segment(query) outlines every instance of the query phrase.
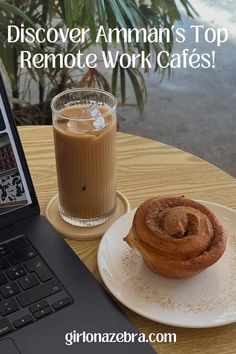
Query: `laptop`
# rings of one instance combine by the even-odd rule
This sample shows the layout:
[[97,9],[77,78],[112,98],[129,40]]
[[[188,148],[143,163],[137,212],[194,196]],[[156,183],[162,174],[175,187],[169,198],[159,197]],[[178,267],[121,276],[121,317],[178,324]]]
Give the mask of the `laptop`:
[[[49,354],[73,353],[90,354],[94,353],[111,354],[142,354],[150,354],[155,352],[147,343],[114,341],[115,335],[119,333],[138,333],[134,327],[104,289],[95,279],[82,262],[63,239],[40,213],[39,206],[30,174],[11,111],[1,75],[0,76],[0,353],[7,354]],[[100,341],[103,335],[106,340]]]

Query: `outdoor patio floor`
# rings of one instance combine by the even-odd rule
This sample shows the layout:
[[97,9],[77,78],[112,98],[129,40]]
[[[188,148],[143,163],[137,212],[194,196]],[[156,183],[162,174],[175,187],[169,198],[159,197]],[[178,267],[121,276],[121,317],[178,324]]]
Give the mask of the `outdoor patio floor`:
[[[166,77],[163,82],[159,83],[160,77],[156,74],[150,73],[147,78],[148,100],[143,112],[139,113],[134,106],[128,106],[119,109],[120,130],[158,140],[195,154],[211,162],[236,177],[236,62],[235,58],[236,50],[236,2],[232,0],[219,1],[207,0],[192,1],[198,11],[202,20],[198,19],[194,21],[184,18],[183,25],[186,29],[191,23],[202,23],[208,26],[219,26],[228,28],[230,33],[230,40],[218,49],[214,45],[201,42],[197,47],[200,52],[216,50],[216,69],[176,69],[170,79]],[[196,45],[192,36],[188,36],[186,43],[175,47],[173,51],[180,52],[184,48],[194,49]],[[134,99],[131,93],[128,102],[135,103]]]

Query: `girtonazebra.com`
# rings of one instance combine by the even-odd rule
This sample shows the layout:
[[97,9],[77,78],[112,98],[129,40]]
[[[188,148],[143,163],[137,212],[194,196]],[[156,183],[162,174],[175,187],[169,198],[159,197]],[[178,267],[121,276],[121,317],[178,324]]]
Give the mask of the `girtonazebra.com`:
[[65,343],[68,347],[76,343],[132,343],[136,342],[141,343],[147,342],[154,343],[176,343],[177,339],[176,333],[150,333],[148,336],[143,333],[131,333],[126,331],[118,333],[99,333],[95,332],[95,333],[88,332],[82,331],[84,332],[77,332],[74,330],[71,332],[66,333],[65,338]]

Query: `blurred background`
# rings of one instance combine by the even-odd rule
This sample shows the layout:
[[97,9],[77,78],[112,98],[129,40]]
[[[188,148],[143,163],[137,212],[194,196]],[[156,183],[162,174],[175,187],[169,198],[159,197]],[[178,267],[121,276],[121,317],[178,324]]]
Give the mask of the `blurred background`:
[[[55,1],[35,0],[10,0],[0,2],[0,45],[1,67],[16,119],[17,124],[51,124],[50,100],[53,96],[67,88],[89,86],[102,88],[115,94],[119,103],[118,109],[119,127],[121,131],[139,135],[169,144],[197,155],[220,167],[236,177],[236,151],[234,147],[236,139],[235,109],[236,95],[236,4],[235,0],[194,0],[190,2],[186,0],[84,0],[59,0]],[[227,27],[230,36],[228,42],[219,48],[201,41],[197,46],[199,52],[207,52],[216,49],[216,69],[177,69],[164,72],[158,67],[144,71],[139,68],[133,69],[123,69],[118,65],[112,70],[104,69],[101,62],[98,70],[56,69],[19,70],[19,55],[21,50],[29,50],[33,53],[76,53],[79,49],[85,53],[107,50],[107,43],[94,44],[96,31],[101,24],[106,28],[122,27],[131,28],[170,27],[174,24],[186,28],[187,41],[183,44],[163,43],[148,45],[142,42],[127,44],[122,43],[118,47],[115,42],[113,46],[124,52],[138,52],[142,50],[155,56],[162,50],[181,52],[184,48],[195,49],[196,45],[188,29],[191,24],[203,24],[210,27]],[[90,28],[90,34],[85,43],[76,45],[69,43],[63,45],[59,43],[29,44],[15,43],[10,46],[7,42],[7,25],[12,24],[20,25],[22,22],[27,27],[42,27],[46,29],[52,27],[80,27]]]

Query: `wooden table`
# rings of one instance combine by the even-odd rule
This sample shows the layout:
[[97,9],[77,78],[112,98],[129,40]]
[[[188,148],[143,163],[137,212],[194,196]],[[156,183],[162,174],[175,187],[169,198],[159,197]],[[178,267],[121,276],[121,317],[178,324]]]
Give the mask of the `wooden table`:
[[[150,197],[160,195],[184,195],[191,198],[202,199],[223,204],[236,209],[236,180],[211,164],[187,153],[161,143],[135,136],[118,133],[117,177],[117,187],[129,200],[132,208],[137,207],[141,202]],[[153,332],[157,333],[172,332],[177,333],[177,343],[169,343],[155,344],[154,347],[159,354],[196,354],[221,353],[236,354],[236,323],[217,328],[205,329],[187,329],[168,326],[148,320],[125,308],[125,312],[138,329],[147,334]],[[20,133],[41,208],[42,215],[47,203],[57,190],[53,142],[52,128],[40,126],[19,127]],[[68,241],[69,244],[85,263],[98,279],[99,277],[96,261],[96,254],[99,241]]]

